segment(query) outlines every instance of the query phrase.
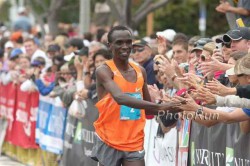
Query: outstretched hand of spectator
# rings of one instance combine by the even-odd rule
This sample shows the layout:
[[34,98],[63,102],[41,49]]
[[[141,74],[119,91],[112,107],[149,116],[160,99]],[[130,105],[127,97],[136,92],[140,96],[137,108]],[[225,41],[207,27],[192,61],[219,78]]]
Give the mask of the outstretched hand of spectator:
[[196,99],[202,101],[202,104],[205,105],[215,104],[216,102],[216,95],[215,95],[212,93],[211,93],[209,89],[203,87],[197,90],[197,94]]
[[200,76],[190,73],[186,73],[182,75],[185,76],[181,78],[177,78],[178,80],[182,82],[189,87],[196,88],[194,89],[199,89],[203,86],[201,84],[204,78]]
[[198,64],[198,60],[196,57],[194,58],[189,61],[189,68],[188,72],[194,74],[196,74],[196,67]]
[[213,57],[212,56],[211,61],[207,62],[202,62],[198,67],[199,70],[203,73],[213,73],[220,70],[220,67],[222,63],[217,60],[217,59]]
[[210,93],[216,94],[220,96],[226,96],[228,93],[229,88],[221,84],[218,80],[214,79],[213,80],[208,82],[207,84],[206,82],[206,88],[207,88],[212,92]]
[[[176,96],[172,99],[177,102],[177,101],[182,102],[182,104],[178,106],[177,107],[182,110],[190,112],[194,112],[200,107],[191,96],[187,93],[185,93],[184,97]],[[183,102],[184,101],[186,102]]]

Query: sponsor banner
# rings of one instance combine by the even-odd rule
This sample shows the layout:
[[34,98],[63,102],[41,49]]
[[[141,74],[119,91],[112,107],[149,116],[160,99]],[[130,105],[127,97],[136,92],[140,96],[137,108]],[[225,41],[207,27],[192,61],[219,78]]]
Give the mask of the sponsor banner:
[[250,155],[249,151],[250,147],[250,134],[245,134],[241,133],[239,123],[229,124],[218,124],[212,127],[208,128],[201,125],[195,122],[192,122],[192,130],[190,138],[190,153],[189,158],[190,158],[189,162],[191,166],[202,165],[207,166],[211,166],[224,165],[231,166],[237,165],[246,166],[250,165]]
[[[32,116],[33,113],[30,112],[32,112],[31,105],[33,98],[31,98],[36,96],[33,93],[38,93],[36,92],[28,93],[30,92],[24,92],[20,90],[19,85],[17,88],[17,95],[15,116],[15,120],[13,124],[12,133],[12,138],[14,138],[10,141],[15,145],[19,146],[23,148],[36,148],[38,147],[36,143],[35,142],[35,124],[34,120],[33,122],[30,120],[34,119]],[[38,100],[38,97],[34,99]]]
[[80,119],[74,117],[68,114],[65,133],[64,147],[62,160],[60,164],[62,166],[72,166],[70,165],[79,166],[97,166],[97,162],[91,159],[90,157],[94,143],[94,135],[95,135],[93,123],[98,117],[98,111],[94,105],[93,101],[89,100],[86,100],[86,107],[85,109],[86,113],[84,117]]
[[8,90],[9,85],[3,85],[1,82],[0,84],[0,117],[5,117],[6,119],[7,115],[7,97],[6,92],[7,94]]
[[157,132],[159,124],[157,123],[155,119],[151,119],[153,120],[146,120],[145,137],[144,146],[146,153],[145,157],[146,165],[151,166],[149,165],[158,166],[175,166],[176,164],[177,141],[177,132],[176,128],[172,128],[169,132],[165,134],[163,138],[157,136]]
[[59,97],[58,97],[54,99],[47,97],[42,96],[40,95],[37,120],[36,131],[36,141],[42,149],[56,154],[62,154],[63,148],[63,142],[65,127],[67,111],[62,105],[62,103]]
[[15,119],[16,105],[16,101],[17,91],[18,87],[14,84],[10,83],[2,87],[3,88],[2,95],[1,94],[2,98],[4,104],[4,98],[6,99],[5,104],[2,105],[2,102],[0,107],[2,107],[3,117],[6,117],[8,121],[8,126],[7,128],[5,140],[9,142],[11,142],[12,137],[13,138],[12,134],[13,124]]
[[188,165],[188,158],[189,146],[190,132],[191,124],[191,120],[185,119],[183,120],[179,120],[178,123],[178,127],[180,124],[180,128],[178,132],[178,141],[179,139],[178,146],[178,155],[177,159],[178,163],[178,166],[184,166]]

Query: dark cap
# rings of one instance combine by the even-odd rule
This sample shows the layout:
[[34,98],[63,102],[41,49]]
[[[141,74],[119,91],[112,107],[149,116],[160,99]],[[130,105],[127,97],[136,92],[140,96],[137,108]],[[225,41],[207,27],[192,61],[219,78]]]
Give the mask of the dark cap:
[[193,52],[197,50],[203,50],[204,45],[210,42],[213,42],[213,40],[209,38],[203,38],[199,39],[196,43],[195,41],[194,47],[191,52]]
[[83,48],[74,52],[76,54],[74,55],[85,56],[83,55],[88,56],[89,50],[89,48],[87,47],[83,47]]
[[224,35],[223,36],[223,41],[226,42],[230,42],[232,40],[239,40],[243,39],[250,40],[250,29],[247,27],[239,27],[237,28],[229,31]]
[[24,52],[19,48],[16,48],[12,50],[9,57],[10,60],[15,60],[13,59],[20,57],[18,56]]
[[48,46],[48,48],[47,52],[55,52],[60,51],[60,46],[56,44],[52,44]]
[[31,66],[33,67],[37,67],[43,65],[43,63],[37,60],[35,60],[31,62]]
[[84,47],[83,40],[79,38],[72,38],[74,39],[70,39],[64,46],[67,48],[71,46],[76,47],[77,47],[78,51],[79,50]]
[[133,41],[132,45],[135,46],[145,46],[149,44],[144,40],[142,39],[138,40]]

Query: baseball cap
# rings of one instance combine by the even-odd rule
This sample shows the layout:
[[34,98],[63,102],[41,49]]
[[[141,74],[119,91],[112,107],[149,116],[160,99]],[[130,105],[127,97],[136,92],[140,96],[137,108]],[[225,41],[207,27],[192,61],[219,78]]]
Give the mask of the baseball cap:
[[84,47],[83,40],[79,38],[72,38],[74,39],[70,39],[65,45],[64,44],[65,48],[71,47],[69,46],[77,47],[77,49],[80,49]]
[[35,67],[39,66],[44,65],[41,61],[35,60],[31,62],[31,66]]
[[13,48],[14,46],[12,42],[11,41],[7,41],[4,46],[6,48]]
[[15,41],[16,42],[22,38],[22,32],[18,31],[17,32],[13,32],[10,37],[11,41]]
[[193,52],[197,50],[203,50],[204,45],[205,45],[210,42],[213,42],[213,40],[209,38],[203,38],[199,39],[196,43],[195,41],[194,47],[191,52]]
[[133,41],[132,45],[135,46],[142,46],[143,47],[147,45],[149,43],[145,41],[146,40],[140,39],[138,40]]
[[74,52],[76,54],[74,55],[84,56],[82,55],[88,56],[89,50],[89,48],[87,47],[83,47],[83,48]]
[[166,30],[159,32],[156,33],[157,36],[161,36],[168,40],[168,41],[172,42],[176,34],[176,32],[172,29],[166,29]]
[[11,60],[16,58],[21,54],[23,53],[21,49],[20,48],[16,48],[11,51],[9,59]]
[[60,51],[60,46],[56,44],[52,44],[48,46],[48,48],[47,52],[53,52]]
[[250,40],[250,29],[247,27],[239,27],[237,28],[229,31],[224,35],[223,36],[223,41],[226,42],[230,42],[232,40],[239,40],[243,39]]
[[233,66],[232,68],[231,68],[227,70],[226,69],[226,74],[227,76],[234,75],[235,75],[234,68]]
[[20,14],[26,12],[26,8],[22,6],[21,5],[18,9],[18,14]]
[[245,74],[246,75],[250,75],[250,55],[248,54],[236,62],[234,69],[235,75]]

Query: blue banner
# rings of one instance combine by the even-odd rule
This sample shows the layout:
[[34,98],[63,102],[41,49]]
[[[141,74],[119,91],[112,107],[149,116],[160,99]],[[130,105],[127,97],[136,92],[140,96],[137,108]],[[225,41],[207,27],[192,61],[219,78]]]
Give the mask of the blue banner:
[[36,141],[42,149],[50,152],[58,154],[62,154],[63,150],[63,145],[65,126],[66,122],[67,110],[62,105],[62,103],[59,98],[57,98],[53,99],[48,97],[40,96],[39,106],[38,111],[38,115],[36,129]]

